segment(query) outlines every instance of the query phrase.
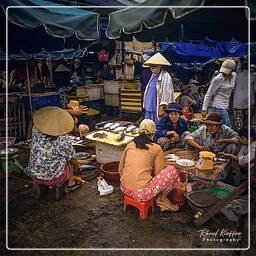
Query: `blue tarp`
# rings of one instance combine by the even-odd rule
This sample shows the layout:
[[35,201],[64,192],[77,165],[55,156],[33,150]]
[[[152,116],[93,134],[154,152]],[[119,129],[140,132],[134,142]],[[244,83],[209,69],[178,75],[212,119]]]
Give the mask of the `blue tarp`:
[[[77,49],[79,50],[73,49],[63,49],[65,50],[50,52],[46,52],[48,51],[42,50],[41,52],[33,54],[31,54],[25,53],[22,49],[19,53],[15,54],[9,54],[8,56],[8,60],[14,59],[19,60],[29,60],[33,58],[36,59],[44,59],[59,60],[63,58],[64,59],[81,58],[85,56],[87,56],[88,52],[87,49]],[[0,60],[6,60],[6,53],[1,51],[0,52]]]
[[197,62],[202,63],[206,63],[214,59],[230,57],[239,57],[247,55],[246,48],[246,43],[240,43],[234,40],[233,40],[229,42],[215,42],[217,46],[213,47],[208,46],[203,43],[199,44],[195,43],[191,43],[179,42],[169,44],[167,43],[162,43],[161,48],[162,48],[162,52],[167,58],[173,62],[180,63],[193,63]]
[[12,55],[8,54],[8,57],[7,55],[4,51],[3,53],[0,49],[0,60],[7,60],[5,59],[11,60],[12,59]]
[[[32,104],[33,110],[37,110],[43,107],[50,106],[55,106],[60,108],[64,108],[63,107],[60,100],[60,95],[56,94],[57,95],[38,96],[34,96],[31,98],[32,102]],[[29,111],[29,96],[22,96],[22,98],[21,100],[24,105],[26,109],[26,111]]]

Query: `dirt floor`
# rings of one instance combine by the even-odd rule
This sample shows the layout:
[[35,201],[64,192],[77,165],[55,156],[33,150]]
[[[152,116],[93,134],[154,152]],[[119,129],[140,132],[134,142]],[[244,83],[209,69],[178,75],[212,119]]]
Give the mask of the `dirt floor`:
[[[1,180],[1,188],[0,197],[2,202],[0,224],[0,234],[1,240],[0,255],[103,255],[204,255],[254,255],[256,246],[254,237],[256,229],[255,214],[251,211],[251,250],[236,251],[229,248],[247,248],[248,244],[247,231],[247,220],[243,229],[243,239],[238,245],[236,242],[204,241],[199,232],[204,228],[212,232],[223,229],[238,231],[238,225],[228,220],[225,216],[220,214],[216,216],[217,221],[211,220],[199,229],[193,223],[194,213],[186,203],[178,213],[160,212],[157,206],[154,214],[149,213],[149,218],[145,220],[140,219],[136,208],[128,207],[127,211],[123,213],[123,197],[118,184],[109,182],[115,188],[112,194],[100,197],[97,188],[96,179],[87,182],[75,192],[67,194],[59,202],[54,200],[55,192],[51,190],[45,198],[39,200],[35,199],[35,187],[26,182],[30,180],[27,176],[22,176],[25,180],[14,177],[10,178],[8,184],[8,230],[7,235],[9,248],[18,250],[6,250],[5,245],[5,180]],[[27,160],[27,152],[21,152],[20,160],[25,167]],[[38,248],[40,249],[26,252],[25,248]],[[215,251],[203,251],[204,248],[210,248]],[[228,251],[216,250],[217,248],[228,249]],[[117,251],[112,249],[123,249],[123,251]],[[55,248],[61,248],[61,250],[51,250]],[[77,250],[72,252],[71,247]],[[29,187],[23,187],[26,183]],[[135,250],[129,252],[127,249]],[[188,249],[182,252],[181,249]],[[255,205],[251,206],[255,209]],[[168,249],[176,249],[171,251]]]

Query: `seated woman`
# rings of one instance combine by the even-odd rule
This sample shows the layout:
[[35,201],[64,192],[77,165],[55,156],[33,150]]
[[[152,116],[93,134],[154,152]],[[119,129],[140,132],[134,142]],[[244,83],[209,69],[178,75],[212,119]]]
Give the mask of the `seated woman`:
[[[238,166],[237,164],[234,166],[236,170],[235,171],[234,181],[236,186],[239,186],[244,177],[248,177],[248,166],[250,165],[252,166],[256,158],[256,133],[254,129],[250,127],[250,138],[249,136],[249,132],[248,128],[241,128],[238,132],[239,137],[240,135],[239,143],[241,146],[239,151],[237,155],[229,153],[221,152],[220,151],[219,155],[231,158],[238,162]],[[248,150],[248,149],[250,150],[250,155]],[[249,144],[249,149],[248,147]]]
[[68,109],[66,109],[67,112],[72,115],[75,121],[75,124],[74,131],[79,133],[81,139],[83,139],[86,133],[87,133],[91,130],[93,130],[93,126],[91,125],[91,121],[89,117],[86,113],[88,112],[88,107],[83,105],[79,105],[79,102],[75,100],[70,100],[70,101],[67,105]]
[[174,187],[179,184],[179,176],[174,166],[169,166],[163,170],[164,157],[161,147],[153,142],[153,138],[156,130],[155,124],[152,120],[144,119],[140,125],[140,135],[134,139],[134,141],[128,144],[121,158],[119,165],[119,170],[121,183],[120,187],[124,194],[138,201],[147,201],[157,196],[156,203],[161,209],[161,211],[167,210],[172,211],[177,211],[179,207],[171,203],[167,196]]
[[186,131],[188,131],[188,127],[186,121],[180,116],[183,114],[181,110],[181,106],[177,103],[172,102],[174,103],[170,103],[168,107],[165,111],[168,115],[168,116],[163,117],[159,122],[156,128],[157,132],[155,137],[155,141],[160,145],[163,150],[163,151],[167,151],[170,147],[175,146],[181,146],[184,142],[184,138],[186,134]]
[[33,179],[36,184],[41,184],[50,186],[62,184],[67,181],[67,193],[76,190],[80,185],[72,178],[73,170],[81,167],[78,161],[75,157],[75,151],[69,138],[66,134],[74,129],[74,121],[71,115],[64,110],[63,109],[51,106],[47,106],[36,111],[33,116],[34,127],[33,127],[31,151],[30,150],[29,169]]

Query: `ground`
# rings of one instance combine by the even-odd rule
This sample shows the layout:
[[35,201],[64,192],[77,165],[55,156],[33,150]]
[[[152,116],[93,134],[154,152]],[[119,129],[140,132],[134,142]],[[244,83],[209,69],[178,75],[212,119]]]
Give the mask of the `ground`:
[[[108,182],[116,188],[112,194],[100,197],[97,188],[96,179],[89,181],[76,191],[68,194],[60,201],[54,201],[54,191],[52,191],[43,199],[38,200],[34,198],[35,194],[35,186],[24,187],[26,182],[15,177],[8,180],[8,248],[42,248],[42,250],[34,251],[13,251],[5,249],[5,208],[1,207],[0,237],[2,241],[0,255],[98,255],[188,255],[240,255],[253,255],[255,248],[255,240],[253,234],[251,240],[251,249],[244,251],[197,251],[204,248],[234,248],[238,244],[229,242],[206,242],[200,237],[199,230],[203,228],[207,228],[212,231],[224,228],[231,230],[238,230],[237,224],[233,223],[220,214],[217,217],[218,224],[212,219],[200,229],[193,224],[194,213],[186,203],[178,213],[160,212],[157,206],[154,214],[149,213],[149,218],[145,220],[140,219],[136,208],[128,207],[127,211],[123,213],[123,197],[118,183]],[[4,206],[5,196],[5,180],[1,180],[1,201]],[[256,226],[254,215],[251,213],[251,232],[255,234]],[[245,235],[240,247],[247,248],[246,225],[243,231]],[[46,250],[46,248],[65,248],[69,251],[58,251]],[[157,251],[139,251],[137,248],[148,249],[156,247]],[[125,251],[118,251],[108,250],[108,248],[125,249]],[[160,250],[169,248],[178,249],[174,251]],[[22,155],[23,164],[28,160]],[[78,251],[71,251],[70,248],[76,248]],[[82,250],[86,248],[93,249],[89,251]],[[127,248],[136,250],[127,252]],[[181,252],[180,248],[189,250]],[[102,249],[105,251],[98,251],[94,249]],[[194,251],[189,248],[198,249]],[[251,205],[254,210],[255,205]]]

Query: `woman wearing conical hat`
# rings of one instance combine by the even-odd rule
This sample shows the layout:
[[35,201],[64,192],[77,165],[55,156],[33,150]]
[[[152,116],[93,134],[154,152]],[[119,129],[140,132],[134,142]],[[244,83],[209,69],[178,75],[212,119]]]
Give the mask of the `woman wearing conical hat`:
[[76,190],[81,185],[74,180],[72,176],[74,169],[82,168],[75,156],[75,150],[70,139],[67,134],[73,130],[74,126],[74,121],[71,115],[66,110],[52,106],[47,106],[36,111],[33,115],[33,120],[34,124],[32,136],[32,143],[30,152],[29,169],[33,179],[36,184],[51,186],[62,184],[67,181],[67,193]]
[[168,72],[163,70],[162,66],[172,66],[164,57],[164,56],[159,53],[157,53],[146,61],[144,64],[150,67],[150,69],[153,73],[147,85],[145,90],[144,97],[143,106],[146,111],[145,119],[151,119],[157,124],[159,119],[164,115],[166,106],[170,103],[175,101],[174,94],[173,84],[172,79]]

